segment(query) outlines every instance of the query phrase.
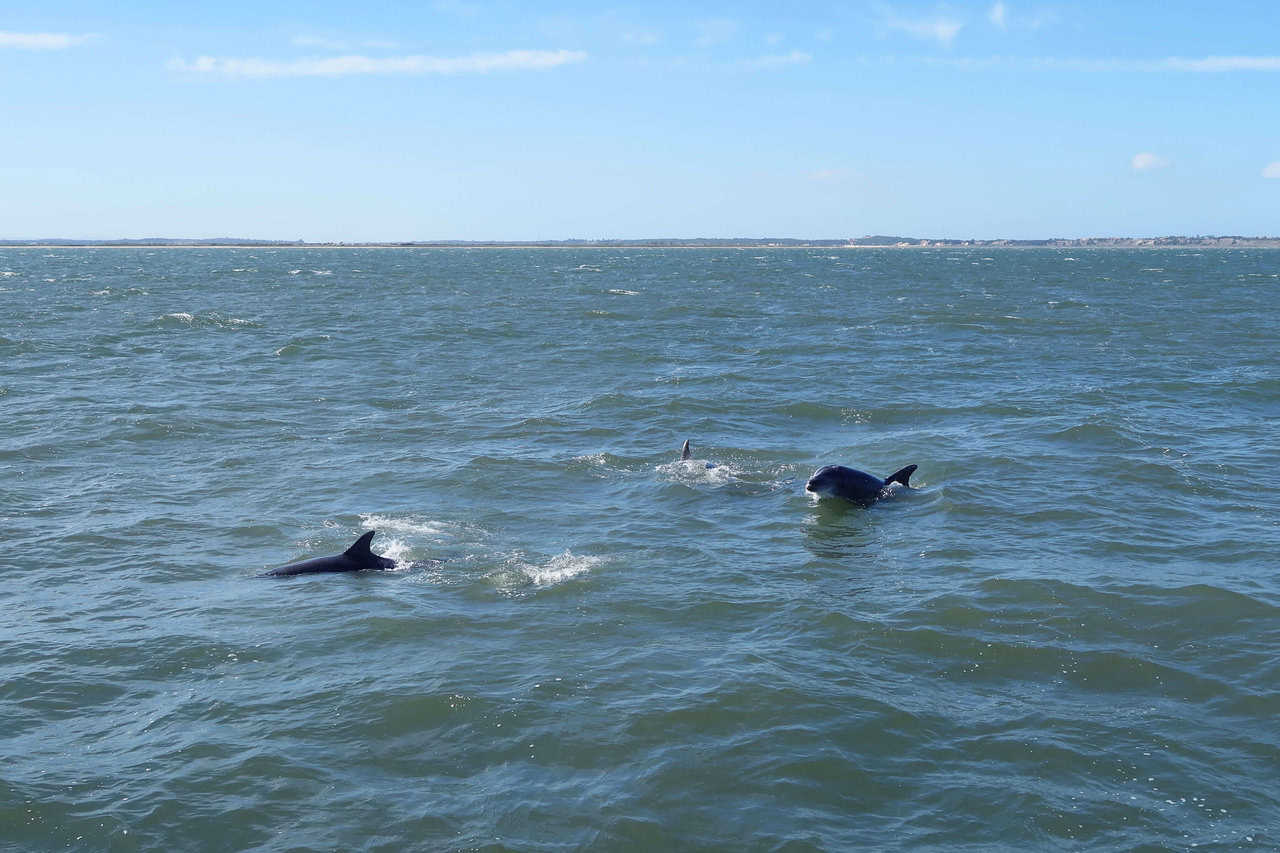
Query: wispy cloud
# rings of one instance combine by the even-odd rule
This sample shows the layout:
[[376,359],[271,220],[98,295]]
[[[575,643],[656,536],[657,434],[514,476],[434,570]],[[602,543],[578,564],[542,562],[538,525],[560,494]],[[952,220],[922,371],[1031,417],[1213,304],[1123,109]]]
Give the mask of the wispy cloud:
[[1166,158],[1150,152],[1143,152],[1134,155],[1131,161],[1131,165],[1134,170],[1141,171],[1147,171],[1166,168],[1171,165],[1171,161]]
[[802,51],[792,51],[786,54],[767,55],[743,61],[739,66],[746,70],[777,70],[790,67],[809,64],[812,60],[812,55]]
[[0,31],[0,48],[13,48],[29,50],[62,50],[94,40],[97,36],[90,34],[45,33],[26,33],[6,31]]
[[942,45],[949,46],[963,27],[963,22],[945,16],[915,17],[907,18],[886,10],[883,14],[882,24],[888,29],[905,33],[917,39],[935,41]]
[[1017,14],[1013,13],[1010,7],[1002,0],[997,0],[988,9],[986,17],[990,24],[1002,31],[1035,31],[1058,22],[1058,14],[1051,10],[1042,10],[1027,12],[1019,10]]
[[457,57],[410,56],[377,58],[357,55],[291,60],[279,60],[255,58],[222,58],[203,56],[193,61],[175,60],[168,64],[171,69],[183,72],[213,74],[236,77],[293,77],[406,74],[467,74],[509,71],[539,71],[585,61],[588,53],[580,51],[513,50],[500,53],[479,53]]
[[1268,164],[1262,171],[1262,177],[1270,179],[1280,179],[1280,161],[1276,161]]
[[992,25],[997,27],[1002,30],[1007,29],[1007,12],[1005,4],[999,0],[990,7],[988,14],[988,19]]

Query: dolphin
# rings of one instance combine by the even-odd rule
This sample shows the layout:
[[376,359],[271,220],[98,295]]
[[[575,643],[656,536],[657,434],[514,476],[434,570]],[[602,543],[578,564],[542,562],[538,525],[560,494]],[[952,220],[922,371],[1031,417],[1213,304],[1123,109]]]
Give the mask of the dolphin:
[[371,570],[386,570],[394,568],[396,564],[394,560],[373,554],[369,548],[376,531],[368,531],[362,535],[345,551],[339,555],[319,557],[292,563],[272,570],[260,576],[290,576],[317,573],[348,572]]
[[804,489],[820,497],[838,497],[858,504],[869,505],[884,495],[891,483],[899,483],[909,487],[909,477],[918,468],[913,464],[900,469],[883,480],[865,472],[838,465],[830,465],[819,468],[809,479]]
[[[686,439],[682,445],[680,461],[685,462],[692,461],[692,452],[690,444],[690,440]],[[715,463],[704,461],[704,467],[709,470],[717,467]]]

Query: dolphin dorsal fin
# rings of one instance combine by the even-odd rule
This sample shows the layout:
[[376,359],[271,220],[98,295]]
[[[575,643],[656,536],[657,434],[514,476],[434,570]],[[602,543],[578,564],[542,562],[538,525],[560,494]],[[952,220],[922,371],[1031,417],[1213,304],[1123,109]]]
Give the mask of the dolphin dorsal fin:
[[887,484],[896,482],[909,487],[909,478],[913,472],[917,469],[917,465],[913,464],[905,467],[895,472],[885,479],[885,483]]
[[683,444],[681,452],[681,461],[687,460],[691,458],[691,451],[689,439],[686,439]]
[[344,553],[347,556],[357,560],[370,558],[372,554],[370,547],[372,538],[374,537],[376,531],[368,531],[360,536]]

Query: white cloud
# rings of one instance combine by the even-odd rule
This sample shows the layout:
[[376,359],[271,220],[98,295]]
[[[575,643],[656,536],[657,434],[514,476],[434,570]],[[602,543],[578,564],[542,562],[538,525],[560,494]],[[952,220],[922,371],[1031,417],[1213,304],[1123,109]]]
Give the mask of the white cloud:
[[24,33],[5,31],[0,31],[0,48],[8,47],[31,50],[63,50],[93,40],[96,36],[89,34],[78,35],[62,33]]
[[1280,161],[1276,161],[1268,164],[1262,171],[1262,177],[1270,179],[1280,179]]
[[949,46],[963,26],[962,22],[947,17],[903,18],[893,14],[886,14],[883,23],[887,28],[903,32],[918,39],[936,41],[945,46]]
[[1007,12],[1005,4],[1001,0],[997,0],[991,7],[988,13],[988,20],[995,26],[1002,30],[1007,28],[1006,12]]
[[741,67],[747,70],[776,70],[793,66],[809,64],[812,60],[812,56],[806,52],[798,51],[793,51],[787,54],[767,55],[741,62]]
[[281,60],[254,58],[222,58],[203,56],[193,61],[175,60],[168,65],[171,69],[184,72],[206,73],[240,77],[291,77],[390,74],[455,74],[529,70],[544,70],[587,60],[587,53],[580,51],[513,50],[500,53],[479,53],[458,57],[409,56],[377,58],[353,55],[315,59]]
[[1133,156],[1131,163],[1133,169],[1139,171],[1146,171],[1165,168],[1171,165],[1171,161],[1165,158],[1150,152],[1142,152]]
[[1015,30],[1022,31],[1036,31],[1053,24],[1057,23],[1059,19],[1057,13],[1051,10],[1042,10],[1031,12],[1020,12],[1016,15],[1012,14],[1009,6],[1002,0],[997,0],[989,8],[987,12],[987,19],[991,25],[1003,31]]

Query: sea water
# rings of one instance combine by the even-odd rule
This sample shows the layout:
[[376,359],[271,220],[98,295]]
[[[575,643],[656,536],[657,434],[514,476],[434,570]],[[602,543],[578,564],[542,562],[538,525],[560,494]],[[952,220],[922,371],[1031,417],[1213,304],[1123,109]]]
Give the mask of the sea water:
[[[0,250],[0,846],[17,850],[405,850],[1280,849],[1280,250],[40,249]],[[867,509],[806,496],[805,477],[832,462],[884,475],[914,462],[913,484]],[[369,528],[394,572],[273,579],[258,574],[292,560],[339,552]]]

